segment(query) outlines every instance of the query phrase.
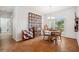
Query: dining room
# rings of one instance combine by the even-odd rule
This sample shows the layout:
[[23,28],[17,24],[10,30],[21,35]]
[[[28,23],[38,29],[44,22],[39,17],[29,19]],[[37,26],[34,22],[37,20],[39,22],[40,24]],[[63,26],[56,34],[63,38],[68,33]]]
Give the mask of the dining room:
[[[76,8],[78,7],[70,6],[72,7],[63,6],[57,7],[59,6],[26,6],[20,7],[22,6],[16,6],[18,7],[14,7],[14,10],[13,15],[16,15],[14,16],[13,17],[13,29],[12,38],[8,38],[11,39],[11,43],[9,45],[5,46],[7,45],[5,44],[4,48],[1,48],[1,51],[25,51],[40,52],[38,51],[42,52],[55,51],[79,51],[77,37],[78,39],[77,35],[78,31],[78,26],[77,28],[78,22],[77,14],[77,10]],[[0,46],[2,47],[2,45]],[[7,48],[5,47],[7,47],[9,48]],[[7,38],[7,35],[6,36]],[[15,41],[12,41],[13,40]],[[10,48],[9,46],[10,45]]]

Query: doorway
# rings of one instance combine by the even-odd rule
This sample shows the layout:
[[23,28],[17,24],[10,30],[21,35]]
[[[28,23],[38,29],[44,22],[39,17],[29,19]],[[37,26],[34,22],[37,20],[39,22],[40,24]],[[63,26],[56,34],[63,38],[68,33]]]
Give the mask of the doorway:
[[0,17],[0,34],[6,34],[7,33],[12,34],[12,22],[11,24],[12,19],[9,17]]
[[6,50],[12,43],[12,39],[13,41],[12,36],[12,31],[13,33],[12,27],[13,29],[12,22],[12,18],[10,17],[0,17],[0,51],[4,51],[4,48]]

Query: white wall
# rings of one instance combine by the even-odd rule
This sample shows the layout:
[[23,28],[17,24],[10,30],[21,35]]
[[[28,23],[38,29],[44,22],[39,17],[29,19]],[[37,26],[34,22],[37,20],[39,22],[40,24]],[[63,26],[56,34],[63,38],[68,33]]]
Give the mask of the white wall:
[[21,39],[21,31],[26,29],[27,31],[28,27],[28,12],[32,12],[38,14],[39,14],[38,11],[37,12],[35,8],[30,6],[31,7],[25,7],[21,6],[23,7],[15,7],[14,12],[13,16],[14,14],[13,19],[13,37],[16,41],[20,41]]
[[73,7],[69,7],[71,8],[66,9],[56,12],[48,14],[45,15],[45,17],[44,22],[45,22],[47,17],[50,16],[64,16],[65,20],[64,21],[64,34],[62,34],[66,37],[75,38],[76,36],[75,37],[74,26],[75,22],[74,21],[74,14],[75,8]]
[[[31,7],[25,7],[21,6],[23,7],[15,7],[13,17],[13,37],[16,41],[20,41],[21,39],[21,31],[25,29],[28,29],[28,12],[32,12],[37,14],[41,14],[35,9],[37,8]],[[72,38],[73,38],[77,37],[75,36],[74,27],[74,13],[75,9],[76,8],[72,7],[70,8],[56,12],[48,14],[43,15],[43,19],[42,22],[43,20],[42,24],[42,26],[43,24],[42,29],[43,27],[46,22],[46,18],[51,15],[54,16],[64,16],[65,20],[64,23],[65,21],[64,26],[64,36]]]
[[[78,44],[79,47],[79,30],[78,31],[76,34],[76,37]],[[76,12],[77,10],[77,16],[79,19],[79,8],[78,6]],[[79,29],[79,27],[77,28]]]

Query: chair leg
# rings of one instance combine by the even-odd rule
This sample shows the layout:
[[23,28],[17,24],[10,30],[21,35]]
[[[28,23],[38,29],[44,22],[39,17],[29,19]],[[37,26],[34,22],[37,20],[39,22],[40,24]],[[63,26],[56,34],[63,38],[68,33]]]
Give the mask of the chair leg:
[[55,44],[58,44],[57,39],[55,39]]
[[62,40],[60,35],[60,37],[61,42]]
[[46,36],[43,36],[43,41],[45,37]]

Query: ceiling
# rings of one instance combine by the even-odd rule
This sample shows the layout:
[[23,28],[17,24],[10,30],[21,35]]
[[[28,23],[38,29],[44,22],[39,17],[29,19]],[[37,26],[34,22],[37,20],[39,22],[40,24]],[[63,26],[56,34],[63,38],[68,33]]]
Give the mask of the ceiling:
[[[36,11],[42,14],[46,14],[49,13],[54,12],[65,9],[72,7],[70,6],[28,6],[34,8]],[[8,12],[9,13],[13,12],[14,7],[12,6],[0,6],[0,11]],[[26,7],[26,6],[25,5],[25,7]]]
[[37,10],[41,13],[43,14],[47,14],[53,12],[51,13],[58,11],[66,9],[71,7],[73,6],[37,6],[36,9]]
[[14,7],[10,6],[0,6],[0,11],[9,12],[9,13],[12,12]]

